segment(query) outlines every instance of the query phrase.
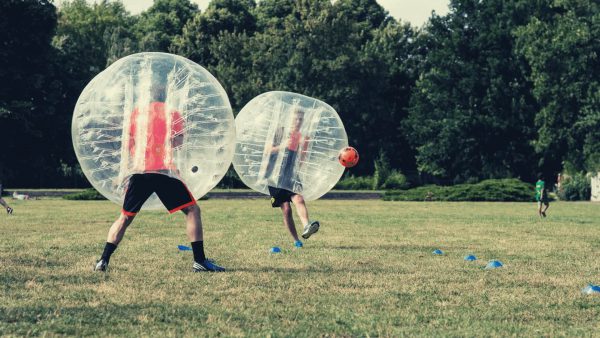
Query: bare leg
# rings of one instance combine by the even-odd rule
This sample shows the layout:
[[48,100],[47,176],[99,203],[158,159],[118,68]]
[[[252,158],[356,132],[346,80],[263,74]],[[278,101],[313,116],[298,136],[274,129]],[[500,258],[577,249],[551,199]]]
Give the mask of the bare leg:
[[541,218],[542,216],[542,203],[540,202],[538,202],[538,213]]
[[289,202],[283,202],[280,207],[282,211],[283,215],[284,224],[285,224],[294,240],[297,241],[299,240],[296,230],[295,225],[292,214],[292,210]]
[[10,208],[10,207],[6,202],[5,200],[0,197],[0,205],[1,205],[6,209]]
[[186,222],[186,230],[188,238],[192,245],[193,256],[194,262],[193,267],[193,271],[197,272],[208,271],[214,271],[216,272],[225,271],[225,269],[217,265],[212,261],[207,259],[204,252],[203,236],[203,232],[200,207],[196,203],[181,210],[185,214]]
[[107,242],[117,245],[119,244],[123,237],[127,228],[131,223],[136,216],[129,216],[121,214],[118,219],[114,222],[109,230],[107,238]]
[[203,232],[201,218],[201,214],[200,207],[196,204],[188,207],[181,210],[184,212],[186,220],[186,231],[190,242],[203,241]]
[[302,196],[297,194],[291,197],[291,198],[296,208],[296,211],[301,221],[303,226],[304,226],[309,223],[308,211],[304,200]]

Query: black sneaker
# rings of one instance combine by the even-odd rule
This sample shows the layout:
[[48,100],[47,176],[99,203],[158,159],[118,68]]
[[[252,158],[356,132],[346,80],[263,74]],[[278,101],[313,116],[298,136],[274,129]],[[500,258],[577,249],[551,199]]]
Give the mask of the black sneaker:
[[6,208],[7,214],[12,214],[13,212],[13,208],[9,207]]
[[546,213],[544,212],[542,212],[542,216],[545,218],[546,217]]
[[319,229],[320,225],[318,221],[313,221],[315,222],[310,223],[305,226],[303,231],[302,236],[304,239],[308,239],[312,234],[316,233]]
[[196,272],[222,272],[226,270],[224,268],[217,265],[212,261],[207,259],[205,259],[205,260],[199,263],[198,262],[194,262],[193,267],[193,271]]
[[102,259],[98,260],[96,265],[94,269],[94,271],[98,271],[105,272],[107,269],[108,263]]

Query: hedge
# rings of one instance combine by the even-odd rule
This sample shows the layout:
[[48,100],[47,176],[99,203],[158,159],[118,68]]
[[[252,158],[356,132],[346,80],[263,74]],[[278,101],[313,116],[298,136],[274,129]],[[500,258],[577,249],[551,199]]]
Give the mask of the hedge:
[[105,200],[107,199],[103,196],[93,188],[89,188],[81,192],[74,193],[66,195],[63,196],[63,199],[72,200]]
[[530,202],[535,201],[534,186],[528,183],[515,179],[492,179],[473,184],[462,184],[451,186],[444,186],[428,185],[406,190],[387,190],[382,199],[390,201],[507,201]]

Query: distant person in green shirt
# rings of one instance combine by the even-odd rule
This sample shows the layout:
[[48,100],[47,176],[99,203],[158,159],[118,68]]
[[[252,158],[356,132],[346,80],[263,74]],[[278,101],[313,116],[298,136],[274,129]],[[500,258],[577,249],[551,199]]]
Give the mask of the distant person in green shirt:
[[[539,175],[538,180],[536,183],[535,192],[536,192],[535,197],[538,204],[538,213],[540,217],[546,217],[546,212],[549,207],[549,202],[547,189],[545,188],[545,184],[543,175]],[[543,205],[546,207],[542,210]]]

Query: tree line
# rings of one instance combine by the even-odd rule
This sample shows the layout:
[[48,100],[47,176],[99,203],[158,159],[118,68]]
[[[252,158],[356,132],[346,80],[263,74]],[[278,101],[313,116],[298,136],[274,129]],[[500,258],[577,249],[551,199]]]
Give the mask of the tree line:
[[390,166],[416,181],[446,183],[473,182],[490,178],[518,178],[531,181],[540,171],[551,177],[560,171],[579,172],[600,170],[600,10],[596,0],[451,0],[448,15],[433,14],[425,25],[419,28],[393,18],[373,0],[212,0],[204,12],[188,0],[155,0],[150,9],[132,16],[119,1],[103,1],[91,5],[82,0],[65,1],[58,9],[50,0],[3,0],[0,4],[0,178],[5,185],[25,187],[61,187],[86,186],[72,148],[70,130],[73,109],[80,93],[91,79],[117,59],[136,52],[161,51],[185,56],[206,68],[222,83],[236,113],[255,96],[270,90],[286,90],[321,99],[336,109],[345,124],[350,143],[361,152],[361,164],[351,171],[355,175],[372,175],[376,158],[388,158]]

